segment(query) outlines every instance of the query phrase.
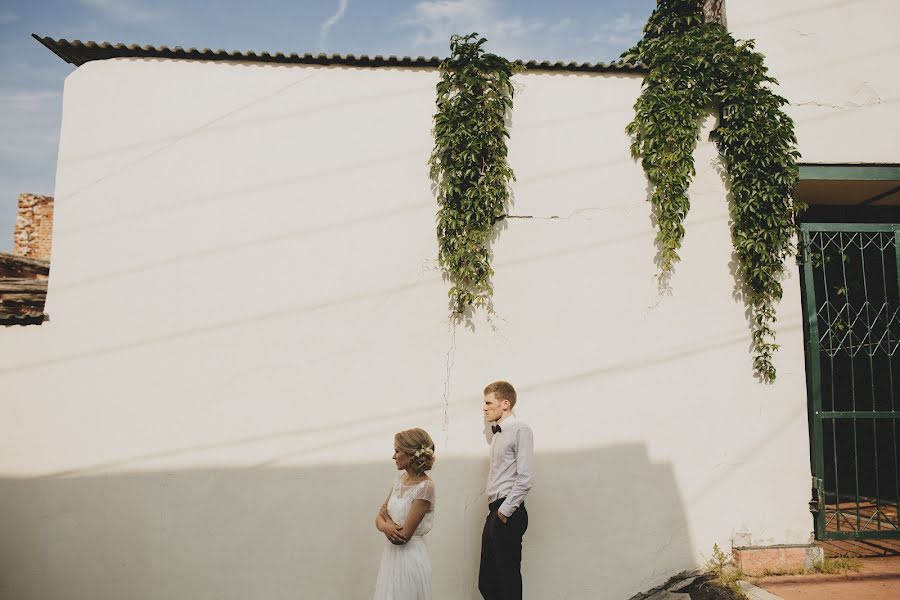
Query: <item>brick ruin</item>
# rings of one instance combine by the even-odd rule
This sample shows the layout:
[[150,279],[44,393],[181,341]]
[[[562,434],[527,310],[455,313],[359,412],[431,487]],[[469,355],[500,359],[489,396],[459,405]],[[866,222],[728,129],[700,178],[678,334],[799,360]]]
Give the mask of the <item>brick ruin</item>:
[[0,252],[0,326],[41,324],[47,317],[44,313],[52,240],[52,228],[54,201],[53,197],[21,193],[18,198],[18,215],[14,231],[14,253]]
[[51,252],[54,203],[54,197],[29,194],[19,194],[18,199],[18,215],[14,231],[14,254],[27,258],[42,260],[49,260]]

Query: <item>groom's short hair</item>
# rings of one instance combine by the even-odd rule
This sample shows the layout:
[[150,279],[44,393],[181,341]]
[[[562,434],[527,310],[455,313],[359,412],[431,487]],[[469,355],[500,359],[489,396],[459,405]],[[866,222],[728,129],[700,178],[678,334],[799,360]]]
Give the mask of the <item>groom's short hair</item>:
[[497,381],[487,385],[484,390],[484,396],[493,393],[498,400],[505,400],[509,401],[511,410],[515,405],[517,396],[514,387],[509,383],[505,381]]

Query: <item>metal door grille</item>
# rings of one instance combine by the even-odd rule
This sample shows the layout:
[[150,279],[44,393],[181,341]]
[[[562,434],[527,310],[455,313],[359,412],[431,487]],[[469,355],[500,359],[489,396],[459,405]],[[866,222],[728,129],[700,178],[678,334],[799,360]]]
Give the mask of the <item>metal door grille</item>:
[[815,529],[818,539],[900,537],[900,475],[898,445],[900,434],[900,401],[895,401],[896,392],[900,393],[900,250],[898,225],[862,224],[804,224],[801,229],[803,249],[803,299],[805,304],[812,464],[814,484]]

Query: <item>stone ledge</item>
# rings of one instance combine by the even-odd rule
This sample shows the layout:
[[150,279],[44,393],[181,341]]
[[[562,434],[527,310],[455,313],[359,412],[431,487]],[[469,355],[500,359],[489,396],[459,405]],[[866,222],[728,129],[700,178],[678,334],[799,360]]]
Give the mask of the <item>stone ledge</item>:
[[749,600],[782,600],[782,598],[762,588],[756,586],[745,580],[742,580],[737,583],[740,589]]

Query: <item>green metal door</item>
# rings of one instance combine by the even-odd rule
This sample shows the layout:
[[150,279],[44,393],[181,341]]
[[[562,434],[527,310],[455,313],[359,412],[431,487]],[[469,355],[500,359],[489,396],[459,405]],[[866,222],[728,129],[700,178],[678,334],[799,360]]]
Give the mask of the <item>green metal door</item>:
[[900,291],[900,224],[803,224],[802,228],[803,286],[814,498],[812,504],[817,539],[830,539],[899,537],[900,477],[898,442],[900,435]]

